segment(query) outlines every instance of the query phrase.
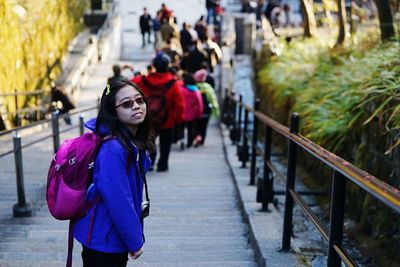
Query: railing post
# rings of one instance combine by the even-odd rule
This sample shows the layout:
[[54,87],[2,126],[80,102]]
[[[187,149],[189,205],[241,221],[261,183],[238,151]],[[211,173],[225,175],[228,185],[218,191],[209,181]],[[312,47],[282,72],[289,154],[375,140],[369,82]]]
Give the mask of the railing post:
[[235,140],[238,142],[242,141],[241,140],[241,130],[242,118],[242,114],[243,106],[242,108],[243,101],[243,97],[240,93],[239,97],[239,101],[238,116],[237,125],[235,134],[236,136]]
[[255,99],[254,109],[253,124],[252,146],[251,164],[250,171],[250,180],[249,184],[254,186],[255,182],[256,170],[256,165],[257,149],[256,149],[258,137],[258,119],[256,115],[255,114],[259,109],[260,99],[256,98],[258,99]]
[[229,112],[230,110],[230,99],[228,93],[228,88],[225,88],[225,96],[223,100],[222,111],[222,119],[223,123],[228,126],[230,125],[230,120],[229,122],[230,116]]
[[80,135],[82,136],[84,133],[84,118],[83,114],[80,114],[79,117],[79,123]]
[[247,109],[245,109],[245,118],[244,123],[243,138],[243,142],[240,153],[239,157],[242,162],[242,166],[240,167],[245,168],[246,166],[246,162],[248,161],[249,155],[248,139],[247,135],[248,127],[248,121],[249,113]]
[[16,173],[16,182],[17,188],[18,202],[13,207],[13,217],[32,217],[32,209],[30,204],[26,202],[24,184],[23,161],[22,157],[21,136],[15,131],[13,137],[14,153]]
[[37,94],[35,94],[35,104],[37,109],[36,112],[36,121],[40,120],[40,115],[41,111],[38,109],[39,105],[39,95]]
[[17,89],[14,89],[15,95],[14,99],[15,101],[15,124],[16,126],[20,126],[21,123],[20,120],[18,109],[18,94]]
[[328,252],[327,266],[332,267],[341,267],[341,260],[340,258],[334,249],[334,245],[342,246],[343,229],[344,211],[345,207],[346,189],[346,178],[340,173],[334,170],[332,185],[331,203],[330,218],[330,226]]
[[[282,251],[287,251],[290,249],[290,245],[292,233],[292,226],[293,204],[294,200],[290,193],[291,190],[294,190],[295,186],[296,167],[297,145],[295,142],[289,139],[288,158],[287,177],[285,197],[285,202],[284,221],[282,243]],[[297,113],[293,113],[291,116],[290,133],[297,134],[299,129],[299,117]]]
[[51,121],[52,123],[53,143],[54,154],[55,153],[56,153],[58,149],[60,144],[59,131],[59,120],[58,116],[59,112],[57,111],[53,112],[52,113]]
[[230,114],[232,115],[232,123],[230,131],[230,138],[232,142],[232,146],[233,145],[235,144],[237,139],[236,138],[236,115],[237,103],[234,98],[235,96],[235,92],[231,92],[231,99],[232,103],[231,110]]
[[264,159],[263,178],[261,186],[262,186],[262,210],[264,211],[268,211],[268,204],[273,201],[273,180],[271,176],[271,171],[267,163],[268,162],[270,162],[271,156],[271,146],[272,134],[272,130],[270,126],[266,125],[265,130],[264,151]]

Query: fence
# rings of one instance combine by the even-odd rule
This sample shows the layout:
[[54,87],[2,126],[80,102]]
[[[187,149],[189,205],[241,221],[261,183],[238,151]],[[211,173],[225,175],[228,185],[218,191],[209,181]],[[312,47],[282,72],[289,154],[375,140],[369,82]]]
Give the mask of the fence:
[[[282,241],[282,251],[289,251],[292,233],[293,206],[295,201],[318,230],[321,235],[328,243],[328,255],[327,266],[340,267],[342,262],[349,266],[358,266],[342,246],[346,188],[346,184],[348,180],[352,182],[385,205],[400,213],[400,191],[334,154],[317,145],[299,134],[299,116],[294,112],[291,117],[290,128],[285,127],[259,111],[259,99],[255,101],[254,109],[242,103],[242,95],[237,100],[234,93],[226,91],[223,106],[223,120],[230,129],[230,137],[233,143],[237,145],[237,154],[243,168],[250,160],[250,185],[254,185],[257,165],[257,156],[261,156],[263,163],[263,178],[257,181],[257,201],[262,203],[263,209],[267,209],[269,203],[273,202],[274,194],[272,172],[286,184],[284,217]],[[297,152],[299,147],[333,170],[333,179],[332,184],[329,229],[322,222],[302,197],[302,192],[296,191],[295,187]],[[287,169],[287,175],[283,175],[271,161],[271,146],[272,130],[288,140]],[[265,132],[263,148],[259,144],[259,128],[262,124],[265,128]],[[249,130],[250,121],[248,116],[253,113],[252,131]],[[244,122],[242,120],[244,111]],[[251,155],[249,151],[251,147]]]
[[[14,217],[27,217],[32,216],[32,209],[31,204],[26,202],[25,193],[24,182],[23,159],[22,149],[33,145],[51,138],[53,139],[53,147],[54,153],[57,151],[60,144],[60,134],[79,128],[80,135],[84,134],[84,119],[82,113],[88,111],[97,109],[97,106],[92,107],[77,109],[67,114],[58,115],[60,114],[57,112],[53,112],[51,119],[42,120],[32,124],[15,128],[11,130],[3,131],[0,133],[0,137],[13,132],[13,149],[0,154],[0,158],[4,157],[13,153],[14,157],[16,174],[18,202],[13,207],[13,213]],[[40,125],[50,124],[52,128],[52,133],[23,145],[22,146],[21,137],[18,132],[27,129]],[[69,115],[72,116],[79,114],[79,124],[74,126],[69,127],[60,131],[59,124],[59,119]]]
[[[13,116],[14,124],[20,127],[22,118],[25,118],[31,120],[40,120],[41,116],[41,112],[45,112],[44,107],[40,106],[40,101],[43,96],[47,94],[47,92],[43,90],[36,90],[28,92],[18,92],[16,89],[14,93],[8,93],[0,94],[0,97],[4,99],[7,98],[14,98],[15,111],[11,112],[6,112],[1,114],[4,121],[9,115]],[[19,108],[19,97],[25,97],[25,102],[29,102],[33,96],[34,107]],[[8,101],[3,101],[4,104]]]

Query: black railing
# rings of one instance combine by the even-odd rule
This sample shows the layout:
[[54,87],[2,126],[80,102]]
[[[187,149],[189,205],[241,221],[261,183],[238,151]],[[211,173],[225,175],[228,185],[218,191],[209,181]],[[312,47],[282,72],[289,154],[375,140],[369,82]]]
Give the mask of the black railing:
[[[60,144],[60,134],[79,128],[80,135],[82,135],[84,131],[84,121],[82,113],[88,111],[94,110],[98,108],[98,106],[88,107],[74,110],[68,114],[64,114],[60,115],[57,111],[52,113],[52,118],[36,122],[36,123],[15,128],[14,129],[0,132],[0,137],[13,132],[13,149],[0,154],[0,158],[1,158],[14,153],[14,158],[16,173],[18,203],[15,204],[13,208],[13,213],[14,217],[28,217],[32,216],[32,205],[26,202],[24,182],[23,159],[22,149],[33,145],[51,138],[53,139],[53,149],[54,153],[57,151]],[[30,142],[22,145],[21,138],[19,131],[31,128],[40,125],[48,125],[51,121],[52,133]],[[79,124],[74,126],[68,127],[62,130],[59,127],[59,119],[60,119],[66,116],[71,116],[79,114]]]
[[[344,212],[345,208],[346,184],[348,179],[372,196],[376,198],[385,205],[400,213],[400,191],[334,154],[317,145],[299,134],[299,115],[293,112],[289,129],[259,111],[259,99],[255,100],[254,109],[244,104],[240,95],[238,99],[226,90],[222,117],[224,122],[230,129],[230,136],[232,143],[238,146],[238,156],[244,168],[249,159],[248,154],[251,147],[250,185],[257,184],[257,201],[262,203],[262,210],[268,210],[268,204],[274,202],[274,195],[279,194],[274,188],[272,173],[286,184],[284,217],[282,241],[282,251],[289,251],[292,233],[293,204],[297,203],[301,209],[319,231],[321,235],[328,243],[328,252],[327,266],[340,267],[342,262],[349,266],[357,266],[342,246]],[[329,230],[313,211],[301,195],[318,195],[323,192],[303,192],[295,190],[297,152],[300,148],[310,154],[333,170]],[[285,177],[271,161],[271,140],[273,131],[288,139],[287,172]],[[263,178],[259,178],[256,183],[257,156],[260,156],[263,162]],[[265,127],[264,143],[261,147],[258,136],[261,125]],[[253,127],[249,127],[249,113],[253,113]],[[244,124],[241,122],[244,108]],[[250,139],[251,146],[247,146]]]

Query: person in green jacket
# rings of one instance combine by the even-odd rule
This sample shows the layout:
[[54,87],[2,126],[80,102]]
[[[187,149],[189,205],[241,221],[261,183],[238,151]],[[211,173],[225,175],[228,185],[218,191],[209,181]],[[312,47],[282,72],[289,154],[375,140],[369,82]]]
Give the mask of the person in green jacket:
[[218,102],[215,92],[214,88],[209,84],[205,82],[206,78],[208,74],[208,71],[204,69],[200,69],[193,74],[194,78],[199,89],[201,93],[203,101],[203,113],[202,117],[198,122],[198,135],[201,137],[194,140],[194,146],[204,145],[207,129],[208,123],[211,116],[219,117],[220,113]]

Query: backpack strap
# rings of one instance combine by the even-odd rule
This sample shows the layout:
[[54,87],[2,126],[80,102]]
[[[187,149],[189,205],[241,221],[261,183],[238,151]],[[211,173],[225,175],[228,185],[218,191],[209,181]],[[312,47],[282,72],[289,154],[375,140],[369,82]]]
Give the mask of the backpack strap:
[[171,88],[176,81],[177,80],[173,78],[167,82],[164,86],[165,89],[167,89]]
[[73,231],[75,223],[75,221],[70,220],[69,224],[68,241],[68,251],[67,258],[66,267],[72,267],[72,260],[73,242],[74,242]]
[[[142,80],[142,81],[146,87],[148,87],[154,90],[159,89],[159,87],[153,85],[148,81],[144,75],[141,76]],[[176,81],[176,80],[177,79],[173,78],[170,80],[162,86],[163,89],[167,89],[171,88]]]

